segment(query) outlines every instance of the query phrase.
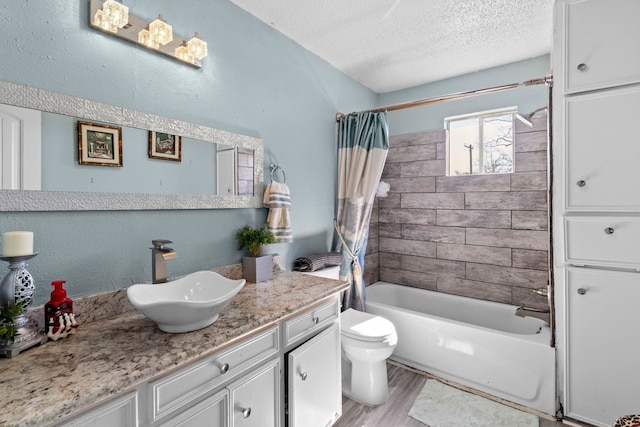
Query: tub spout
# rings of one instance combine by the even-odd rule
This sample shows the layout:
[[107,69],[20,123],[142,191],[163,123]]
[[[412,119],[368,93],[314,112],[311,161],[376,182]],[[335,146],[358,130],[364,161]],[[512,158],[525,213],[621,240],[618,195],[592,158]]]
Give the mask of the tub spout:
[[526,308],[522,305],[516,309],[515,315],[521,317],[534,317],[540,319],[544,321],[550,326],[550,311],[544,311],[533,309]]

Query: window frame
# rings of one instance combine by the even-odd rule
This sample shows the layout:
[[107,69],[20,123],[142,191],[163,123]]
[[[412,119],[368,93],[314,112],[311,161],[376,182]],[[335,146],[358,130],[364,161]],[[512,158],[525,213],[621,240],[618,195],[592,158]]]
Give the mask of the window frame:
[[[516,116],[518,110],[517,106],[511,106],[495,109],[482,111],[447,117],[444,118],[444,124],[446,135],[446,165],[445,176],[469,176],[496,175],[515,172],[515,138]],[[512,148],[512,168],[510,172],[485,172],[484,163],[484,119],[488,117],[498,116],[507,114],[512,114],[512,136],[513,140],[511,144]],[[481,167],[481,172],[456,175],[451,173],[451,168],[450,129],[450,122],[466,120],[473,118],[478,119],[478,162]]]

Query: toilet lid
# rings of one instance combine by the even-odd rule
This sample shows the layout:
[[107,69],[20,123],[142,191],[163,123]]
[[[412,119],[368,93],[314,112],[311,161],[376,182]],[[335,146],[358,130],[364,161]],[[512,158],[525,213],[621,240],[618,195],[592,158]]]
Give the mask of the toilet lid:
[[396,333],[394,325],[387,319],[368,313],[359,311],[352,309],[348,309],[341,314],[341,333],[346,336],[359,340],[368,341],[382,341],[387,337]]

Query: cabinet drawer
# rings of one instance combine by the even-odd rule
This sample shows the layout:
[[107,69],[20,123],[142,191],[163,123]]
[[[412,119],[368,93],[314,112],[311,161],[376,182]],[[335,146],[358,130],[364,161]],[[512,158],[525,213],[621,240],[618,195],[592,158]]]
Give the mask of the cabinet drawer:
[[571,97],[565,100],[566,144],[566,180],[567,210],[633,211],[640,210],[640,193],[637,188],[640,178],[640,168],[637,163],[640,158],[640,148],[636,122],[640,116],[640,87],[634,87]]
[[181,407],[199,396],[212,390],[241,372],[277,353],[279,349],[279,337],[278,328],[274,327],[268,331],[244,342],[214,355],[160,380],[150,383],[150,387],[152,398],[152,412],[150,416],[152,422]]
[[285,349],[322,330],[338,319],[340,309],[338,300],[337,299],[329,303],[308,311],[284,323],[284,331]]
[[280,359],[275,359],[264,366],[246,375],[228,386],[231,396],[231,413],[232,427],[278,427],[280,423]]
[[566,53],[564,63],[566,71],[565,94],[627,84],[640,81],[640,57],[636,43],[630,42],[640,40],[640,26],[637,21],[640,14],[640,3],[636,0],[622,0],[608,1],[594,0],[588,1],[575,0],[561,3],[561,15],[564,21],[565,32],[561,35]]
[[640,269],[640,218],[602,217],[590,218],[565,218],[565,228],[567,236],[565,250],[567,263],[577,265],[589,265]]

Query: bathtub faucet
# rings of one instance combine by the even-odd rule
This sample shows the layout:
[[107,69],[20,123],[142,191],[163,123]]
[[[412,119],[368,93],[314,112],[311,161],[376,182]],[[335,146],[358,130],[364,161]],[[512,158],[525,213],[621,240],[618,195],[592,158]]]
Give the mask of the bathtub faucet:
[[550,326],[550,311],[543,311],[534,309],[530,309],[526,308],[522,305],[516,309],[515,315],[521,317],[534,317],[540,319],[544,321]]

